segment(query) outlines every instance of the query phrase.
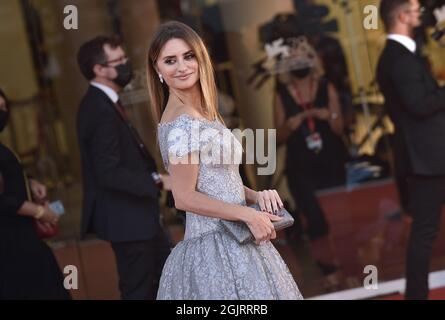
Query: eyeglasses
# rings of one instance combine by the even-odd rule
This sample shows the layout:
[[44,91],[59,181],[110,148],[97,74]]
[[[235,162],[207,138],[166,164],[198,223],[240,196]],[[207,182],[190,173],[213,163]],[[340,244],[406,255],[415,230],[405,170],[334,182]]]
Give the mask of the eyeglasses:
[[422,6],[417,9],[410,9],[404,10],[407,12],[412,12],[419,13],[421,14],[425,12],[425,7]]
[[106,62],[101,64],[101,65],[106,66],[110,66],[110,64],[113,64],[119,62],[118,64],[125,63],[130,60],[129,59],[127,56],[124,56],[122,57],[107,61]]

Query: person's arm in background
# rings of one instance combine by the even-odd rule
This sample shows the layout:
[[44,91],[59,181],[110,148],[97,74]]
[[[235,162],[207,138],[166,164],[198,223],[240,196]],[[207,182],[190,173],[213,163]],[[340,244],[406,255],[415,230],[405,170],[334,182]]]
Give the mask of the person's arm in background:
[[119,141],[119,120],[110,112],[109,108],[102,108],[105,109],[97,120],[98,121],[91,140],[91,149],[93,161],[99,184],[103,187],[116,190],[143,197],[150,197],[154,199],[158,199],[159,191],[148,169],[145,171],[137,171],[126,168],[121,165],[121,159]]
[[328,108],[330,112],[329,123],[331,129],[335,134],[339,135],[343,135],[344,125],[343,116],[342,114],[339,96],[337,91],[332,83],[328,83]]
[[277,130],[276,135],[277,143],[280,144],[284,143],[295,130],[298,129],[305,118],[306,114],[305,112],[298,113],[298,114],[293,116],[286,119],[285,111],[282,102],[280,95],[276,92],[274,99],[274,122],[276,130]]
[[328,104],[327,108],[312,108],[311,110],[307,111],[308,115],[312,116],[320,120],[324,121],[328,121],[331,129],[336,135],[342,135],[344,127],[343,117],[341,110],[340,102],[337,91],[333,85],[330,82],[327,87],[328,91]]
[[390,73],[394,87],[404,106],[408,112],[415,116],[422,117],[427,117],[441,111],[445,113],[445,87],[437,87],[430,89],[426,87],[422,73],[427,72],[417,65],[413,65],[412,60],[405,56],[395,62]]
[[47,190],[45,185],[34,179],[29,179],[30,186],[32,193],[33,199],[34,199],[38,202],[44,202],[47,196]]
[[19,215],[32,217],[40,221],[55,224],[57,223],[59,218],[58,215],[53,212],[49,206],[48,202],[43,205],[38,205],[29,201],[25,201],[20,207],[17,211]]
[[57,223],[59,217],[49,208],[49,204],[41,205],[36,204],[30,201],[24,200],[16,196],[4,193],[6,181],[4,181],[0,173],[0,213],[4,213],[13,212],[19,215],[31,217],[38,219],[44,222]]

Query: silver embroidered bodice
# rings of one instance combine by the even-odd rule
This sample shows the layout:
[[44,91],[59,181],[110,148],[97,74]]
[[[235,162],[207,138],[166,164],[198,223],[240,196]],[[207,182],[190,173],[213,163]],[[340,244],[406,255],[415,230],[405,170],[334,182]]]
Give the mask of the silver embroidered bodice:
[[[243,183],[239,173],[239,164],[243,150],[241,144],[233,134],[219,120],[211,121],[204,119],[198,119],[186,114],[181,114],[174,121],[158,124],[158,135],[159,145],[164,165],[168,172],[170,161],[176,161],[185,160],[188,153],[193,152],[200,155],[196,190],[211,197],[225,202],[245,205],[245,199]],[[186,212],[186,228],[184,239],[196,237],[208,232],[220,229],[219,219]]]

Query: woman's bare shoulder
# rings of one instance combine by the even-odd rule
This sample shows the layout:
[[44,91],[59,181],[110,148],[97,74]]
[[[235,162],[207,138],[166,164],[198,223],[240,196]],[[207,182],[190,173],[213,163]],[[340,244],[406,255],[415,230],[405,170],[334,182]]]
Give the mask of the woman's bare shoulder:
[[173,122],[180,117],[184,115],[192,118],[196,118],[198,119],[203,117],[196,109],[190,106],[185,105],[181,105],[179,106],[171,107],[170,109],[166,108],[163,114],[161,119],[160,124],[163,124]]

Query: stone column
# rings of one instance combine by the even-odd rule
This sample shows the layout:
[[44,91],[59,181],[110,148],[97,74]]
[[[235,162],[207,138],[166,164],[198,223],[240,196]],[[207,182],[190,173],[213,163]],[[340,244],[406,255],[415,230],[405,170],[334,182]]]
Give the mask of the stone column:
[[[220,0],[219,3],[221,10],[221,14],[226,34],[229,53],[231,61],[233,65],[233,76],[236,98],[244,128],[260,129],[264,129],[273,128],[273,88],[274,84],[272,80],[267,81],[260,89],[256,89],[251,85],[247,85],[247,79],[252,73],[252,64],[264,57],[265,53],[261,45],[259,37],[259,27],[272,19],[278,13],[293,12],[294,8],[291,0],[279,0],[275,1],[263,0],[245,0],[241,1],[225,0]],[[268,187],[271,176],[258,176],[254,166],[249,166],[247,171],[249,177],[255,188],[260,189]]]
[[0,47],[0,86],[14,105],[11,111],[11,116],[9,124],[2,135],[2,141],[14,148],[17,153],[22,154],[35,150],[38,146],[38,128],[37,124],[38,96],[39,90],[30,47],[26,29],[26,25],[19,0],[9,0],[0,2],[0,19],[1,23],[0,34],[0,41],[2,44]]
[[[80,152],[79,154],[76,132],[76,116],[80,101],[86,91],[88,83],[81,74],[78,67],[76,58],[79,47],[85,42],[99,35],[109,35],[112,31],[110,17],[108,12],[106,0],[64,0],[54,1],[38,0],[41,7],[43,25],[45,29],[45,33],[46,41],[51,57],[54,61],[54,85],[57,101],[63,121],[66,133],[66,137],[69,150],[72,168],[75,176],[80,177]],[[63,25],[64,15],[63,10],[66,5],[73,5],[77,7],[78,11],[78,30],[66,30]]]
[[157,144],[156,133],[156,129],[151,115],[148,92],[148,88],[146,80],[147,56],[149,44],[156,29],[160,22],[157,1],[153,0],[133,0],[131,1],[120,1],[118,9],[121,25],[121,29],[124,40],[124,45],[135,69],[135,79],[123,95],[123,102],[128,109],[132,121],[158,164],[160,170],[163,168]]

